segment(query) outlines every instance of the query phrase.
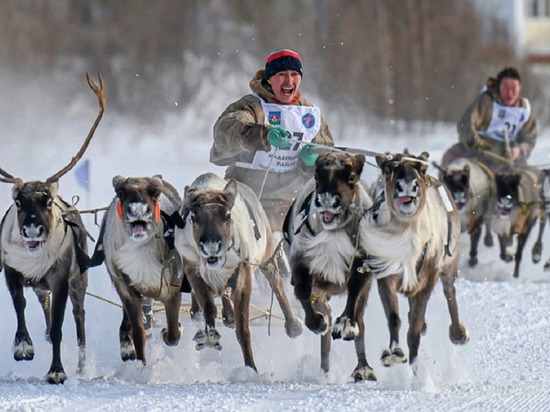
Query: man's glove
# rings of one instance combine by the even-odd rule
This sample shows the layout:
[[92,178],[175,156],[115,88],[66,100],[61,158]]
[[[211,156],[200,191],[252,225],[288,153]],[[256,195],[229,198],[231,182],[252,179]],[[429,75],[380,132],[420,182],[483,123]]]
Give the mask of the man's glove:
[[258,151],[271,151],[271,145],[268,136],[268,131],[270,128],[270,126],[265,124],[250,123],[242,126],[241,133],[241,138],[240,145],[245,149],[253,152]]
[[300,157],[303,161],[304,165],[309,167],[314,166],[316,161],[319,156],[319,154],[312,153],[311,154],[310,149],[314,147],[314,145],[308,144],[304,146],[303,147],[300,153]]
[[286,149],[291,147],[292,143],[287,140],[291,138],[291,134],[287,131],[279,127],[270,127],[268,131],[268,136],[270,144],[275,147],[281,149]]
[[475,134],[474,136],[472,148],[479,151],[489,149],[489,144],[482,138],[479,135]]

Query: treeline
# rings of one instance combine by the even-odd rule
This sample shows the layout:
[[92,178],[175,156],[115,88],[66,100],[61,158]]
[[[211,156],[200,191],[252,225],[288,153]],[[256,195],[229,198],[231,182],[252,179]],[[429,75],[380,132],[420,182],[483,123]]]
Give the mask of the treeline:
[[[399,120],[456,121],[465,105],[473,98],[488,76],[506,65],[517,65],[524,74],[526,92],[536,105],[536,85],[531,84],[527,66],[518,61],[509,47],[505,30],[496,23],[477,15],[469,0],[285,0],[269,1],[245,0],[92,0],[0,0],[0,62],[28,72],[54,70],[80,71],[94,67],[100,68],[109,82],[109,102],[122,111],[130,111],[139,116],[153,118],[168,110],[177,110],[171,102],[190,102],[205,78],[211,83],[212,93],[224,85],[223,70],[247,70],[252,77],[253,69],[262,65],[268,52],[277,47],[290,47],[300,52],[305,61],[306,82],[326,104],[377,117]],[[481,24],[493,24],[494,38],[482,38]]]

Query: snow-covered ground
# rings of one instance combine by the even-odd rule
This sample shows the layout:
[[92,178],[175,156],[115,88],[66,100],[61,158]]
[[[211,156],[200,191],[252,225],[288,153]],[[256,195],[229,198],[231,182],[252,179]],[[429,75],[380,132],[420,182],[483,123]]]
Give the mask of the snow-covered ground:
[[[449,316],[441,287],[438,283],[427,309],[428,331],[421,342],[417,376],[413,376],[409,364],[383,368],[378,360],[389,339],[386,322],[375,286],[371,293],[366,315],[368,359],[379,381],[353,383],[349,377],[356,363],[353,343],[334,340],[329,374],[320,371],[319,337],[307,330],[295,340],[287,337],[279,317],[252,320],[252,343],[259,374],[245,367],[234,332],[220,324],[223,349],[195,351],[192,339],[196,329],[186,314],[182,313],[183,336],[178,347],[167,347],[161,339],[159,326],[147,343],[148,365],[121,362],[117,335],[122,313],[118,306],[90,295],[86,299],[87,366],[83,375],[76,375],[77,353],[74,323],[69,303],[63,330],[62,356],[69,378],[64,385],[52,386],[43,381],[51,360],[51,346],[45,341],[43,315],[32,291],[26,290],[28,327],[35,344],[36,357],[32,362],[16,362],[10,353],[16,325],[11,299],[2,279],[0,289],[0,410],[69,410],[74,411],[117,410],[255,411],[410,410],[427,411],[550,410],[550,358],[545,347],[550,338],[550,275],[529,260],[532,238],[527,246],[519,280],[512,278],[512,265],[499,261],[497,249],[480,246],[479,266],[472,270],[467,267],[468,238],[462,237],[461,270],[456,285],[461,319],[472,335],[466,346],[454,346],[448,339]],[[199,174],[210,170],[222,175],[224,170],[208,163],[212,123],[228,101],[206,111],[169,119],[157,130],[143,132],[139,126],[109,117],[101,124],[86,155],[91,164],[89,193],[80,188],[72,172],[61,179],[60,191],[67,200],[80,195],[79,209],[106,206],[114,194],[110,181],[114,175],[143,176],[160,173],[181,191]],[[65,165],[78,148],[98,109],[86,103],[82,108],[75,107],[73,117],[50,115],[45,126],[37,126],[33,140],[22,140],[17,137],[17,121],[6,97],[2,97],[2,110],[11,134],[1,133],[0,167],[26,180],[46,178]],[[440,160],[443,150],[456,141],[453,125],[443,125],[430,132],[404,132],[393,134],[378,134],[361,127],[354,129],[335,127],[346,132],[336,136],[339,144],[379,151],[400,151],[407,146],[412,153],[429,150],[432,160]],[[89,292],[115,303],[119,302],[104,266],[89,270]],[[550,135],[542,133],[531,163],[539,165],[550,162]],[[269,308],[271,295],[260,281],[252,300],[258,308]],[[401,341],[406,349],[407,301],[401,297]],[[10,185],[0,183],[0,210],[6,210],[10,203]],[[99,232],[92,215],[85,216],[88,229],[94,237]],[[378,170],[367,165],[362,178],[372,181]],[[287,292],[298,314],[302,315],[286,279]],[[341,311],[344,300],[332,299],[334,313]],[[67,118],[90,120],[74,122],[67,126]],[[549,247],[545,248],[543,259],[550,257]],[[55,158],[55,150],[61,150],[63,157]],[[549,234],[544,235],[545,245],[550,245]],[[55,131],[55,149],[50,143]],[[162,313],[156,314],[158,322],[162,323]],[[274,314],[281,313],[275,302]]]

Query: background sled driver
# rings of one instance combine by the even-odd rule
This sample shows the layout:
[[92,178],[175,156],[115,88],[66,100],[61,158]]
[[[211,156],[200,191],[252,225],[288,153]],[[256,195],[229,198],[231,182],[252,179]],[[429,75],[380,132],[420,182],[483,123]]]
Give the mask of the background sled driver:
[[519,73],[516,68],[508,67],[501,70],[496,77],[489,77],[483,90],[467,108],[456,126],[459,136],[459,142],[450,148],[444,155],[442,161],[443,166],[447,166],[450,162],[459,157],[482,157],[485,163],[494,163],[496,156],[491,156],[491,152],[503,159],[522,164],[526,164],[528,158],[536,143],[537,133],[536,120],[529,101],[521,96],[522,85]]
[[248,185],[258,195],[270,221],[273,231],[281,231],[284,217],[297,193],[312,176],[317,155],[310,154],[307,145],[287,142],[284,138],[333,146],[333,138],[326,122],[319,108],[311,104],[300,94],[299,89],[303,75],[302,60],[298,53],[288,49],[277,49],[268,56],[264,68],[258,70],[249,83],[252,93],[229,105],[220,116],[214,126],[214,139],[210,154],[210,162],[220,166],[227,166],[225,179],[233,178]]

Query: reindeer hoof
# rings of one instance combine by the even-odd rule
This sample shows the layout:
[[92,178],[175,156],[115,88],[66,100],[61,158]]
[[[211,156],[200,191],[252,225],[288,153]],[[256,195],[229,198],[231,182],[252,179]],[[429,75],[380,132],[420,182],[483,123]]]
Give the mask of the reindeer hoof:
[[24,361],[22,360],[28,361],[33,360],[34,356],[34,349],[33,344],[25,341],[20,341],[18,344],[14,342],[13,353],[14,359],[17,361]]
[[330,322],[330,318],[326,315],[318,312],[316,312],[312,318],[306,317],[306,326],[313,332],[319,335],[322,335],[326,333],[329,327]]
[[468,266],[471,268],[477,266],[478,262],[478,261],[477,257],[471,257],[468,262]]
[[453,326],[452,324],[449,328],[449,336],[452,343],[456,345],[462,345],[466,344],[469,340],[470,336],[469,337],[469,332],[463,324],[459,324],[458,331],[454,333],[453,332]]
[[501,260],[503,260],[505,262],[512,262],[514,260],[514,256],[512,254],[508,253],[505,253],[500,255]]
[[169,333],[167,328],[163,328],[161,332],[164,341],[167,346],[174,346],[178,345],[183,329],[180,323],[178,323],[178,329],[176,334],[175,335],[177,336],[169,336]]
[[543,268],[544,271],[546,272],[550,271],[550,258],[545,264]]
[[392,351],[388,350],[384,350],[381,357],[381,362],[384,367],[389,367],[395,364],[407,362],[407,357],[399,346],[397,346],[392,349]]
[[359,327],[355,324],[347,317],[338,318],[332,329],[332,335],[333,339],[354,340],[359,334]]
[[64,382],[68,377],[64,371],[65,370],[60,370],[62,371],[54,372],[51,371],[46,375],[46,379],[49,384],[63,384]]
[[292,321],[285,322],[285,331],[288,337],[293,338],[300,336],[303,332],[303,327],[302,322],[298,319],[294,318],[296,319],[290,320]]
[[211,347],[217,350],[221,350],[223,348],[219,342],[221,336],[216,329],[212,328],[210,329],[202,330],[202,329],[198,331],[193,338],[196,344],[195,349],[200,351],[206,347]]
[[136,360],[137,356],[136,354],[135,347],[132,342],[126,342],[122,343],[121,341],[120,351],[122,360],[125,362],[128,361]]
[[367,365],[363,366],[360,366],[356,367],[352,375],[354,382],[367,381],[377,381],[376,375],[375,374],[373,370]]

